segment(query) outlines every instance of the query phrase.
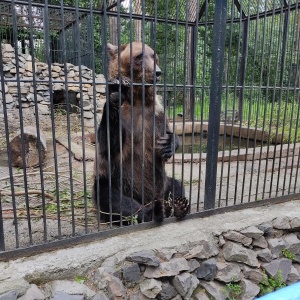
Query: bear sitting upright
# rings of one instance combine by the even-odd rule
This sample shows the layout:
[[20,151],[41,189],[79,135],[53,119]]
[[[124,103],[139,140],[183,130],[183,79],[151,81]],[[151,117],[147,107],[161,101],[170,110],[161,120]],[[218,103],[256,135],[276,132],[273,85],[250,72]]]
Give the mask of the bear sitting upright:
[[[139,42],[134,42],[131,44],[123,45],[119,48],[111,44],[107,45],[110,57],[108,89],[108,98],[104,106],[102,119],[98,128],[97,137],[98,141],[97,158],[98,163],[94,168],[95,179],[93,189],[93,198],[99,210],[104,213],[105,220],[132,222],[135,218],[139,222],[154,220],[160,222],[171,214],[180,219],[188,213],[188,201],[184,198],[185,194],[183,185],[180,181],[167,177],[165,172],[164,163],[172,156],[179,145],[179,140],[177,135],[171,132],[163,111],[163,108],[155,98],[155,91],[153,84],[160,79],[161,71],[158,65],[158,59],[153,50],[148,46]],[[172,193],[172,206],[167,205],[167,201]]]

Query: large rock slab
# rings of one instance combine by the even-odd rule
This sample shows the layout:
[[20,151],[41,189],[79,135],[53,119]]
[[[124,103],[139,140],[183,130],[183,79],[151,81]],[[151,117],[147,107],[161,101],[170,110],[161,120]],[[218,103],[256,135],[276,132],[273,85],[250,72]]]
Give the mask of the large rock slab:
[[243,291],[242,298],[244,300],[252,300],[257,296],[260,291],[260,287],[257,285],[253,283],[249,280],[245,279],[242,279],[241,282],[241,286]]
[[288,275],[287,280],[287,284],[290,284],[288,285],[295,283],[299,281],[300,277],[299,271],[292,265],[291,268],[291,270],[289,274]]
[[124,266],[122,269],[123,279],[129,286],[133,285],[141,280],[141,272],[138,264],[137,263],[133,263],[130,265]]
[[17,292],[15,291],[10,291],[8,292],[7,292],[0,294],[0,300],[17,300]]
[[218,248],[213,242],[209,241],[202,240],[194,247],[184,256],[187,259],[195,258],[202,259],[207,259],[213,256],[215,256],[219,253],[219,249]]
[[197,267],[196,274],[197,278],[202,279],[209,281],[214,279],[217,273],[218,268],[217,267],[217,263],[216,259],[212,258],[202,262],[199,267],[198,269]]
[[162,289],[159,295],[159,298],[162,300],[169,300],[176,296],[177,295],[177,291],[175,289],[170,283],[168,280],[163,280],[162,283]]
[[297,236],[297,235],[292,233],[287,235],[286,234],[283,239],[285,243],[287,249],[294,254],[300,254],[300,241]]
[[200,281],[199,285],[205,290],[208,295],[214,299],[222,300],[226,300],[227,298],[224,292],[224,286],[214,281],[207,282],[207,281],[200,280]]
[[265,274],[259,269],[253,268],[251,268],[245,265],[244,267],[243,265],[243,273],[245,278],[248,279],[257,284],[261,283],[265,278]]
[[265,249],[261,249],[263,250],[256,251],[258,259],[264,262],[270,262],[272,259],[272,255],[271,251],[267,248]]
[[157,256],[156,256],[152,250],[144,250],[132,254],[126,257],[126,260],[147,265],[148,266],[155,266],[155,267],[160,265],[160,261]]
[[291,272],[292,261],[286,258],[280,258],[282,259],[277,259],[272,261],[272,262],[265,264],[263,264],[263,267],[268,275],[271,276],[277,276],[279,271],[280,271],[283,281],[286,281],[289,273]]
[[268,244],[264,236],[260,236],[259,238],[253,239],[252,246],[255,247],[262,248],[264,249],[268,247]]
[[252,238],[250,238],[244,235],[239,232],[234,231],[230,231],[222,235],[228,240],[243,244],[243,245],[247,246],[251,245],[252,241]]
[[146,279],[140,283],[140,289],[142,293],[146,296],[151,299],[155,299],[158,294],[162,291],[162,282],[158,280],[154,279]]
[[243,263],[250,266],[257,267],[259,264],[256,253],[252,250],[246,248],[241,245],[231,242],[227,242],[224,247],[223,250],[223,254],[226,261],[237,262]]
[[185,272],[181,274],[174,277],[171,281],[172,284],[177,291],[183,298],[188,300],[191,296],[196,288],[199,282],[195,275]]
[[250,226],[246,228],[239,232],[244,235],[245,235],[245,236],[250,238],[257,239],[261,237],[262,235],[263,237],[264,232],[256,227],[257,226]]
[[29,288],[23,296],[18,299],[20,300],[42,300],[46,299],[45,295],[35,284],[31,284],[30,288]]
[[228,283],[234,281],[232,282],[239,281],[242,277],[242,275],[240,266],[236,263],[219,262],[218,261],[217,266],[218,271],[216,275],[216,279],[222,282]]
[[0,282],[0,295],[11,291],[16,293],[19,296],[21,296],[26,293],[27,289],[30,288],[30,284],[26,281],[23,279],[12,279],[10,280],[6,280],[2,282]]
[[57,294],[64,293],[70,295],[83,295],[83,297],[92,298],[96,293],[90,289],[85,285],[81,283],[75,282],[77,281],[61,280],[56,280],[54,281],[46,284],[45,288],[48,294],[52,295],[53,296]]
[[275,258],[279,257],[280,254],[281,256],[282,251],[285,247],[285,243],[283,239],[281,238],[272,238],[267,240],[268,241],[268,245],[270,250],[272,254],[272,257]]
[[290,218],[285,216],[286,217],[278,217],[273,220],[272,224],[274,228],[279,229],[290,229],[291,227],[290,222]]
[[146,271],[145,269],[144,276],[147,278],[158,278],[178,275],[180,272],[189,270],[189,264],[188,264],[186,259],[184,258],[176,258],[172,259],[168,262],[163,262],[157,267],[147,266]]

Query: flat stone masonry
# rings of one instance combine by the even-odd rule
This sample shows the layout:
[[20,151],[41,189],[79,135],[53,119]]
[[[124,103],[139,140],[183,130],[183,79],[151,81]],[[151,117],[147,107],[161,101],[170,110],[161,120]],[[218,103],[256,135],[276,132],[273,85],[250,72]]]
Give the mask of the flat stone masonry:
[[[102,74],[96,74],[90,69],[85,66],[78,66],[68,63],[66,65],[54,62],[50,66],[46,63],[40,62],[36,59],[33,60],[32,56],[28,54],[17,54],[18,61],[16,61],[15,49],[9,44],[1,44],[3,65],[4,87],[0,84],[0,110],[3,102],[5,103],[7,109],[17,109],[20,105],[24,109],[30,109],[37,103],[39,114],[44,115],[50,115],[50,92],[61,91],[75,92],[79,104],[81,103],[84,112],[85,126],[90,127],[94,127],[94,113],[95,111],[99,122],[105,100],[105,86],[106,80]],[[5,95],[3,100],[2,89],[4,89]]]
[[[299,199],[289,202],[273,205],[235,211],[200,219],[184,220],[180,222],[172,223],[146,230],[135,232],[89,244],[26,258],[0,263],[0,300],[31,299],[73,300],[80,299],[104,300],[113,299],[144,300],[150,299],[179,300],[235,299],[252,300],[262,291],[262,287],[268,287],[268,279],[274,277],[283,284],[292,284],[300,280],[300,218]],[[269,251],[269,262],[263,259],[262,251]],[[233,292],[238,291],[238,295]]]

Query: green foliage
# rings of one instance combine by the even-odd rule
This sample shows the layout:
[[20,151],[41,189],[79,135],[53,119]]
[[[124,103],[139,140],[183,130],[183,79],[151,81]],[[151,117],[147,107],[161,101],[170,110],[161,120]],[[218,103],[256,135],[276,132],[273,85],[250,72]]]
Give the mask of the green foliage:
[[128,222],[128,224],[135,225],[139,224],[138,223],[138,215],[134,214],[134,215],[126,217],[123,217],[123,222]]
[[57,204],[55,203],[47,203],[46,206],[46,211],[49,213],[56,213],[57,211]]
[[260,291],[259,295],[261,296],[272,292],[282,288],[286,286],[283,279],[281,270],[279,270],[276,276],[270,276],[270,277],[265,274],[264,273],[264,278],[262,282],[259,284],[260,290]]
[[229,300],[237,300],[241,299],[242,292],[243,294],[242,288],[240,284],[235,282],[231,282],[227,284],[226,285],[223,289],[223,293],[227,296]]
[[81,276],[76,276],[75,279],[76,282],[82,284],[87,281],[88,281],[88,276],[83,276],[85,277]]
[[282,250],[282,255],[286,258],[291,260],[295,260],[296,259],[296,255],[289,250],[285,248]]

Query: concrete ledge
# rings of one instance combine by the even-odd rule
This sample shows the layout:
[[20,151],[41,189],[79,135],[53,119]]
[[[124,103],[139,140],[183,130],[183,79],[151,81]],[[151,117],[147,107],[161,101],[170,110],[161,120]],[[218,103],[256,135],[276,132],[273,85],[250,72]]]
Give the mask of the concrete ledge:
[[173,247],[212,238],[216,234],[230,230],[239,230],[246,227],[272,221],[274,218],[282,216],[299,217],[300,211],[299,200],[294,200],[284,203],[268,205],[223,213],[202,218],[184,220],[179,222],[171,223],[156,227],[112,237],[96,242],[85,244],[72,248],[68,248],[38,255],[4,262],[0,262],[0,286],[6,282],[20,280],[23,278],[30,282],[44,282],[56,279],[74,278],[75,276],[82,275],[90,268],[93,268],[101,265],[106,266],[118,265],[126,256],[137,251],[147,249],[158,249],[168,247]]
[[[226,162],[231,161],[249,161],[261,159],[272,159],[282,157],[293,157],[294,155],[299,153],[300,149],[300,143],[294,143],[296,144],[291,144],[275,145],[260,147],[244,149],[228,151],[219,151],[218,156],[218,161],[222,161]],[[193,155],[189,153],[185,153],[182,160],[182,154],[175,154],[175,163],[190,162],[198,163],[201,161],[206,161],[207,156],[205,152],[201,154],[201,159],[199,153],[193,153]],[[172,159],[167,162],[172,164],[173,160]]]

